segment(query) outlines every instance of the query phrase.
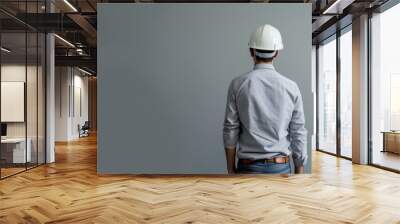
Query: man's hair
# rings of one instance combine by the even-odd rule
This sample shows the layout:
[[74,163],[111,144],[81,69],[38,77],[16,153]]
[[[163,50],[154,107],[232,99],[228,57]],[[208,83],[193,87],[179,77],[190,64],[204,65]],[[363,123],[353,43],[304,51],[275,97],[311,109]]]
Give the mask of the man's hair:
[[[272,62],[274,58],[275,57],[266,58],[255,55],[252,56],[255,57],[256,60],[262,62]],[[269,53],[269,54],[274,52],[275,51],[267,50],[253,49],[257,52],[262,53]],[[252,48],[251,50],[250,48],[251,54],[253,54]]]

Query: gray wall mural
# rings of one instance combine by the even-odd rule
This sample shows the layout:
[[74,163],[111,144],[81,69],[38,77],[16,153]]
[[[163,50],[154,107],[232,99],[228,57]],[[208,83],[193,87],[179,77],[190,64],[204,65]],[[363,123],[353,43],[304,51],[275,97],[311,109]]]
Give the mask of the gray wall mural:
[[[253,66],[247,45],[250,34],[256,27],[266,23],[272,24],[281,31],[285,47],[274,64],[277,70],[289,78],[297,82],[302,92],[309,136],[308,141],[308,148],[311,153],[311,136],[313,132],[313,96],[311,90],[311,4],[262,4],[99,4],[98,19],[98,172],[104,174],[213,174],[226,173],[222,133],[224,113],[228,86],[233,78],[251,70]],[[311,160],[305,170],[310,171]]]

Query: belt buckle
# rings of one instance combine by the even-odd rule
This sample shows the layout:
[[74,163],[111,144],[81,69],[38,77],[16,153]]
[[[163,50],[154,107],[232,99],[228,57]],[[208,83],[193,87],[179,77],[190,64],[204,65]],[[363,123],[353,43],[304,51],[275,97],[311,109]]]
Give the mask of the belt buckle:
[[274,163],[279,164],[287,163],[288,161],[288,157],[284,156],[286,157],[276,157],[272,159]]

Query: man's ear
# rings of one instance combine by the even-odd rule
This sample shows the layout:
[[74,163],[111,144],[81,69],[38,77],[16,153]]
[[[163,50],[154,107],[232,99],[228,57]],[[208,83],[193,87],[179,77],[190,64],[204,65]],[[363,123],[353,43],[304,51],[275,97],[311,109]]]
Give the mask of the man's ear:
[[255,55],[255,52],[253,48],[249,48],[250,53],[251,57],[255,58],[254,57]]

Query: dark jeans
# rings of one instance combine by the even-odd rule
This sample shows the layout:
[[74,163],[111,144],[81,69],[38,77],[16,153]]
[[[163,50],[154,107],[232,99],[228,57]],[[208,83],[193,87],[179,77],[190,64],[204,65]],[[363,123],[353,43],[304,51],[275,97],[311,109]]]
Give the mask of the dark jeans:
[[271,163],[257,162],[250,164],[243,164],[239,162],[238,164],[237,171],[238,173],[259,174],[290,174],[291,172],[291,167],[290,162],[284,163]]

